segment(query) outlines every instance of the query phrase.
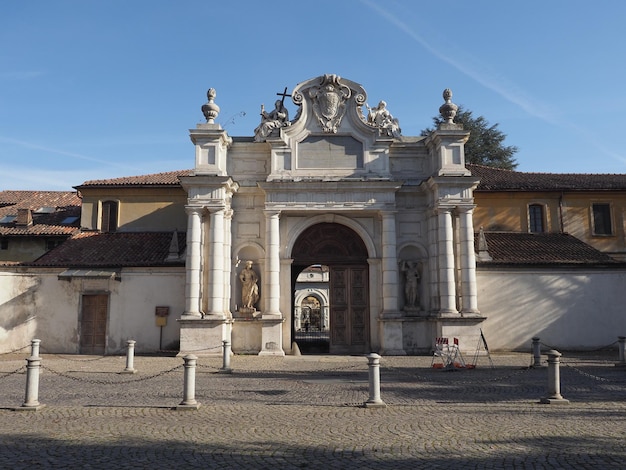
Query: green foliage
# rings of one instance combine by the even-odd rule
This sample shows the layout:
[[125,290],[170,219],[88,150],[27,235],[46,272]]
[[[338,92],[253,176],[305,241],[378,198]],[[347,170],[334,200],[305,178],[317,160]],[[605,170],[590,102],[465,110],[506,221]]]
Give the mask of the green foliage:
[[[518,165],[513,155],[519,150],[516,146],[505,146],[503,143],[506,137],[504,133],[498,129],[498,123],[490,126],[488,121],[482,116],[474,118],[471,111],[465,109],[461,106],[459,106],[454,122],[463,125],[463,129],[470,131],[470,136],[465,145],[465,158],[467,163],[482,165],[505,169],[514,170]],[[444,122],[442,117],[438,116],[433,118],[435,129]],[[421,134],[427,135],[434,129],[424,129]]]

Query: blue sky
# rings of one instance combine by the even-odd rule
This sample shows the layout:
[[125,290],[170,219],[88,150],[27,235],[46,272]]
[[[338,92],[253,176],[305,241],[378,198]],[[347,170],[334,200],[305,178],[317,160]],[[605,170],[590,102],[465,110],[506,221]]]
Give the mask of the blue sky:
[[[416,135],[431,125],[441,103],[443,88],[452,88],[454,102],[495,124],[508,136],[504,144],[520,147],[516,157],[521,171],[585,173],[626,173],[626,150],[621,142],[625,126],[626,33],[622,23],[626,15],[625,1],[535,0],[518,1],[484,0],[439,2],[410,0],[222,1],[106,0],[34,0],[3,3],[0,9],[0,189],[69,190],[87,180],[193,168],[195,153],[187,131],[204,120],[200,108],[210,87],[216,88],[221,113],[217,120],[233,136],[250,136],[258,124],[260,104],[272,105],[278,92],[325,73],[334,73],[363,85],[371,106],[385,99],[392,114],[399,119],[403,135]],[[297,108],[287,100],[292,117]]]

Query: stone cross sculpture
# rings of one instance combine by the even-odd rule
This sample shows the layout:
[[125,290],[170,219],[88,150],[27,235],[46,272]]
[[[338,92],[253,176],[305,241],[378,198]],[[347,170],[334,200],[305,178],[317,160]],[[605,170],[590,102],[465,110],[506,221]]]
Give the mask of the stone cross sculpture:
[[265,111],[264,105],[261,105],[261,122],[258,127],[254,130],[255,135],[253,139],[257,142],[264,142],[274,129],[291,125],[289,120],[288,111],[284,104],[285,97],[290,96],[287,92],[287,88],[285,88],[284,92],[276,94],[283,98],[275,101],[275,109],[269,112]]

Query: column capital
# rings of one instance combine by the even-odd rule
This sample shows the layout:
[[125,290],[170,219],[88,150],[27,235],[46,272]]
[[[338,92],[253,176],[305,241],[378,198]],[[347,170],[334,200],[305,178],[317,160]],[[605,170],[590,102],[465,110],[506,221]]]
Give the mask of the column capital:
[[455,207],[454,205],[447,205],[439,204],[433,208],[433,214],[436,215],[446,214],[450,214],[454,211]]
[[195,214],[199,214],[201,215],[203,211],[204,213],[205,208],[204,206],[190,205],[186,205],[184,208],[186,213],[189,215]]
[[456,207],[456,209],[458,213],[472,213],[476,206],[477,205],[472,204],[470,205],[460,205]]
[[266,217],[271,217],[276,216],[280,217],[282,213],[282,210],[278,209],[264,209],[263,211]]

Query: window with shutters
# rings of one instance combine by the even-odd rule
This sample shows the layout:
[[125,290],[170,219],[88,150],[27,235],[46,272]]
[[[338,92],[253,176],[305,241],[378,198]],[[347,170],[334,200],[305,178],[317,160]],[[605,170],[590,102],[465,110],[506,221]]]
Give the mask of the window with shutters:
[[592,219],[593,235],[612,235],[613,233],[612,227],[611,208],[610,203],[594,203],[592,206]]
[[544,216],[544,207],[539,204],[532,204],[528,206],[529,224],[529,231],[532,233],[541,233],[545,231],[544,224],[545,217]]
[[102,203],[101,228],[101,232],[114,232],[117,230],[118,214],[118,201],[105,201]]

